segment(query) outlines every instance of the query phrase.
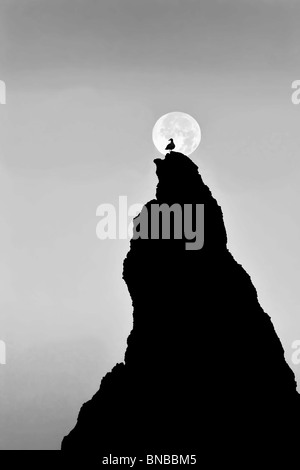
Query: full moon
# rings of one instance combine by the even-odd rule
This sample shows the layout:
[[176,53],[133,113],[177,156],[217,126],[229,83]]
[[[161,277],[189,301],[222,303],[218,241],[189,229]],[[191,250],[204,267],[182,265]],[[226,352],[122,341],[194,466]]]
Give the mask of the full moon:
[[195,119],[188,114],[181,112],[171,112],[160,117],[155,124],[153,128],[152,135],[153,141],[155,146],[160,153],[166,154],[165,148],[169,142],[167,141],[172,137],[175,145],[174,151],[189,155],[195,151],[201,140],[201,130],[199,125]]

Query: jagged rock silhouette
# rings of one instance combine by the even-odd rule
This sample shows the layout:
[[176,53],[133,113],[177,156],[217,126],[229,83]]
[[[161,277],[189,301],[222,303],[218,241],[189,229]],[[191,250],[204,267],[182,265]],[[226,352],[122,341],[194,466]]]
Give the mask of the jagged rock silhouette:
[[76,453],[80,451],[97,454],[97,459],[110,454],[117,455],[171,454],[197,454],[198,461],[207,456],[213,462],[224,462],[226,455],[232,462],[242,453],[240,464],[254,460],[278,461],[280,452],[287,458],[286,451],[292,452],[300,401],[293,373],[285,361],[283,349],[270,318],[260,306],[255,289],[248,274],[234,259],[226,246],[227,238],[221,209],[198,173],[198,167],[185,155],[172,151],[163,159],[156,159],[158,181],[156,198],[146,204],[147,208],[156,203],[204,204],[204,247],[197,251],[186,251],[184,240],[131,239],[130,249],[124,262],[123,276],[132,299],[134,324],[129,337],[124,363],[118,364],[102,379],[99,391],[81,408],[76,426],[63,440],[62,450]]

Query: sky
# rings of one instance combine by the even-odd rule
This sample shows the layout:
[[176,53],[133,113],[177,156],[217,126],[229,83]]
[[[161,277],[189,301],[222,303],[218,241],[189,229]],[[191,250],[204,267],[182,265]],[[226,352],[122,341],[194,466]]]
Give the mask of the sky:
[[299,293],[300,253],[299,181],[300,107],[291,103],[291,83],[299,78],[300,5],[294,0],[100,0],[0,0],[0,79],[5,81],[7,89],[6,105],[0,105],[0,338],[6,342],[7,363],[0,366],[0,449],[59,449],[62,438],[74,427],[80,406],[96,392],[104,374],[123,358],[132,322],[131,300],[122,276],[122,262],[129,248],[129,240],[99,240],[96,235],[97,207],[105,202],[118,205],[119,195],[127,195],[128,204],[143,203],[154,197],[157,180],[153,161],[158,155],[151,138],[153,125],[160,116],[171,111],[182,111],[194,116],[201,128],[203,141],[191,157],[222,208],[231,252],[252,278],[262,307],[271,317],[285,350],[286,361],[294,371],[300,386],[300,366],[292,363],[292,342],[300,339]]

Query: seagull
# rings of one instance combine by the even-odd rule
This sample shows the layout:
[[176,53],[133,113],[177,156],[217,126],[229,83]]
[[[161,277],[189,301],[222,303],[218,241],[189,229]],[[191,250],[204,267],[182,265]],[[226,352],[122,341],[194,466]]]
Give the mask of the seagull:
[[175,147],[175,145],[172,138],[170,138],[169,141],[170,143],[166,146],[165,150],[173,150]]

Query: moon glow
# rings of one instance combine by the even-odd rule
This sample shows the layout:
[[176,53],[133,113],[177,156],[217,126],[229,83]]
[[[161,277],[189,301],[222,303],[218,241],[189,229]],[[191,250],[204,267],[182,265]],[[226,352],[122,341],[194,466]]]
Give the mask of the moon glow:
[[169,138],[173,138],[175,146],[174,151],[189,155],[195,151],[201,140],[201,130],[199,125],[195,119],[188,114],[181,112],[171,112],[160,117],[155,124],[153,128],[152,135],[153,142],[158,151],[163,154],[167,154],[165,148],[167,146]]

